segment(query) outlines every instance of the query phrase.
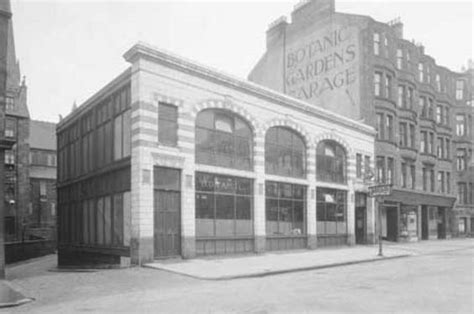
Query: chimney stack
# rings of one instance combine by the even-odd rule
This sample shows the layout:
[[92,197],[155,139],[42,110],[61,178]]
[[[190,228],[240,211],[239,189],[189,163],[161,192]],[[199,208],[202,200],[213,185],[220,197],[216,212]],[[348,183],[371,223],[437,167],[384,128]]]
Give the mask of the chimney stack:
[[403,24],[401,21],[400,17],[398,17],[392,20],[387,23],[390,27],[391,26],[394,31],[395,35],[398,39],[403,39]]

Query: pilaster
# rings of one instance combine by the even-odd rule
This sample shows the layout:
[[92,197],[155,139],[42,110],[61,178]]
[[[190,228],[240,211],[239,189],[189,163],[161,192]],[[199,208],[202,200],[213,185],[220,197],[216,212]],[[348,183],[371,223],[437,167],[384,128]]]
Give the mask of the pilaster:
[[265,156],[264,147],[264,138],[263,134],[257,134],[255,141],[254,163],[254,167],[256,175],[256,178],[254,182],[254,237],[255,235],[254,249],[256,253],[261,253],[265,251],[266,243],[266,230],[265,195],[265,169],[264,154]]
[[316,210],[316,151],[314,147],[310,147],[308,150],[308,157],[307,161],[308,169],[307,171],[309,184],[307,194],[307,207],[306,211],[307,229],[308,241],[307,245],[309,249],[317,249],[317,233]]

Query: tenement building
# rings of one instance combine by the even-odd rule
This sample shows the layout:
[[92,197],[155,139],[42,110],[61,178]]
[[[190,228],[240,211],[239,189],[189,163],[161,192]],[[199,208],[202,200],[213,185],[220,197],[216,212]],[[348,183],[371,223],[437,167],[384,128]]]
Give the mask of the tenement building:
[[[472,169],[468,169],[468,160],[472,160],[472,76],[454,72],[437,64],[433,58],[425,53],[423,46],[403,39],[403,25],[399,19],[386,23],[379,22],[367,16],[335,12],[335,0],[312,0],[299,3],[291,14],[291,23],[284,17],[277,19],[267,30],[266,51],[249,75],[249,80],[297,98],[308,104],[336,112],[374,127],[377,131],[375,145],[375,184],[392,184],[394,191],[379,204],[382,217],[381,230],[384,238],[395,241],[411,241],[448,237],[454,234],[467,233],[472,215]],[[364,156],[356,154],[356,178],[364,166]]]
[[473,118],[474,112],[474,96],[472,92],[474,89],[474,66],[471,60],[466,71],[455,76],[456,81],[455,92],[455,100],[453,108],[454,120],[453,141],[456,150],[455,165],[455,188],[457,192],[457,201],[454,209],[452,231],[454,236],[474,236],[474,158],[473,154],[474,138],[473,132],[474,128]]
[[56,239],[56,143],[56,124],[44,121],[30,120],[30,126],[29,149],[30,154],[29,161],[29,170],[30,194],[29,223],[26,231],[28,236],[36,238]]
[[[349,245],[374,241],[374,206],[367,198],[367,186],[363,173],[374,166],[374,129],[362,123],[288,96],[140,43],[128,50],[124,56],[131,66],[60,122],[57,128],[58,148],[58,189],[59,265],[108,263],[121,265],[142,264],[157,258],[176,256],[191,258],[197,255],[225,254]],[[361,157],[365,166],[356,166]]]

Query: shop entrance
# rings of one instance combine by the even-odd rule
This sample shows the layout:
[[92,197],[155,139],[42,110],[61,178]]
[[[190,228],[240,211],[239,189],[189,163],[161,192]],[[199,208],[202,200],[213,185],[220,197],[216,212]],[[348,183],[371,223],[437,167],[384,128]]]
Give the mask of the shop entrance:
[[438,207],[438,218],[437,235],[438,239],[445,239],[446,237],[446,222],[445,211],[446,209],[442,207]]
[[356,244],[365,244],[365,236],[366,232],[365,228],[366,214],[366,208],[364,207],[358,207],[356,208],[355,217],[355,224],[356,224],[355,228]]
[[386,238],[388,241],[392,241],[396,242],[397,241],[398,233],[398,219],[397,208],[395,207],[386,207],[386,212],[387,232]]
[[356,201],[355,216],[355,238],[356,244],[366,244],[366,215],[367,209],[366,205],[367,195],[364,193],[356,193],[355,196]]
[[180,226],[181,197],[180,188],[180,171],[176,169],[172,169],[159,167],[155,167],[154,172],[154,258],[160,258],[175,257],[181,255]]
[[429,222],[428,207],[424,205],[423,204],[421,214],[422,240],[428,240],[429,238]]

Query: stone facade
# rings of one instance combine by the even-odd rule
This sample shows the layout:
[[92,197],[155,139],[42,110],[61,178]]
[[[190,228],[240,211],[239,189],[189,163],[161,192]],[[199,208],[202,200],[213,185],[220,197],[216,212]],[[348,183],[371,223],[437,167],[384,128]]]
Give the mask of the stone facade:
[[[366,156],[370,167],[374,167],[374,130],[361,123],[313,106],[255,84],[232,77],[145,44],[137,44],[125,53],[125,59],[132,64],[130,68],[58,124],[59,157],[58,164],[59,179],[58,188],[59,254],[60,266],[74,262],[84,264],[111,263],[124,265],[123,258],[129,258],[129,263],[141,265],[156,258],[168,257],[157,252],[163,247],[157,235],[162,218],[159,206],[173,195],[178,195],[179,216],[177,240],[180,246],[172,253],[189,259],[202,254],[226,254],[240,252],[262,252],[273,249],[307,248],[311,249],[328,245],[352,245],[356,242],[355,193],[367,193],[368,182],[356,174],[356,154]],[[73,217],[89,217],[81,208],[90,196],[87,188],[79,186],[76,194],[74,187],[89,178],[105,176],[104,171],[80,171],[79,175],[63,176],[66,167],[76,162],[74,156],[83,156],[81,149],[71,155],[73,159],[68,159],[68,147],[75,140],[74,125],[99,109],[101,103],[107,103],[121,84],[130,84],[130,120],[131,156],[122,163],[130,169],[129,189],[131,198],[130,212],[123,210],[123,223],[131,228],[118,231],[122,235],[129,238],[129,245],[116,246],[100,239],[90,241],[87,221],[80,225],[78,233],[66,227]],[[251,234],[243,237],[207,237],[200,235],[202,224],[198,226],[197,198],[197,177],[203,174],[250,181],[250,208]],[[198,127],[196,123],[201,112],[215,112],[233,115],[248,125],[251,135],[251,167],[246,170],[231,167],[211,165],[196,161],[197,146],[203,139],[196,136]],[[282,182],[288,186],[299,185],[305,192],[298,202],[304,205],[301,229],[295,228],[286,236],[270,237],[267,233],[268,227],[266,187],[267,182]],[[266,169],[265,143],[267,134],[276,128],[286,130],[301,139],[304,145],[304,172],[301,177],[295,177],[269,174]],[[317,213],[317,199],[320,189],[338,190],[342,196],[339,237],[329,236],[318,230]],[[317,148],[323,143],[333,143],[343,151],[344,181],[330,182],[318,179]],[[176,108],[176,142],[173,146],[159,140],[164,117],[159,112],[163,104]],[[364,207],[364,226],[363,243],[374,243],[375,225],[374,203],[368,200]],[[178,194],[168,188],[157,187],[162,179],[155,174],[160,170],[178,173]],[[328,195],[323,202],[337,202]],[[85,138],[81,130],[77,138]]]
[[[140,264],[153,259],[153,178],[152,174],[154,166],[169,167],[181,170],[181,240],[181,255],[186,258],[196,256],[195,193],[194,178],[197,172],[225,174],[254,180],[254,216],[253,220],[254,236],[254,251],[261,252],[265,250],[265,193],[263,188],[266,179],[301,184],[307,186],[307,247],[315,248],[317,244],[315,188],[324,186],[340,188],[348,192],[347,217],[348,235],[347,244],[354,244],[354,191],[367,191],[367,184],[355,177],[355,152],[372,157],[372,132],[359,123],[317,108],[313,108],[295,100],[253,84],[232,78],[145,45],[138,44],[126,53],[125,58],[132,63],[132,175],[132,192],[132,239],[139,247],[136,253],[138,260],[133,261]],[[249,123],[254,134],[253,160],[254,170],[247,171],[197,164],[195,160],[195,121],[198,113],[210,108],[224,110],[237,114]],[[303,137],[306,147],[307,173],[304,179],[283,178],[265,174],[265,135],[268,128],[280,126],[294,130]],[[316,146],[322,140],[334,140],[345,148],[348,160],[348,184],[328,184],[316,181]],[[168,147],[157,141],[159,124],[157,118],[159,102],[171,103],[178,107],[178,143],[176,147]],[[373,205],[368,208],[368,224],[373,233]]]

